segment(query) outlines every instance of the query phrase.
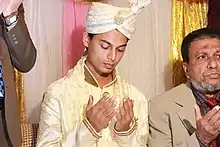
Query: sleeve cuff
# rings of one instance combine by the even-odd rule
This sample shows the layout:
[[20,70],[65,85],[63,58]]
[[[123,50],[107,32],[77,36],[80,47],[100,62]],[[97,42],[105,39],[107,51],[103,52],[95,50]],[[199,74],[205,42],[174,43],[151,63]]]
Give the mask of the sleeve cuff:
[[85,119],[84,117],[83,122],[84,124],[91,133],[96,139],[100,139],[102,137],[101,133],[97,133],[95,129],[94,129],[86,117]]
[[[9,31],[15,27],[19,19],[19,12],[15,11],[17,12],[14,12],[7,16],[5,16],[4,17],[3,12],[1,16],[5,27],[7,32],[8,31]],[[16,16],[16,21],[11,24],[10,26],[6,26],[5,22],[6,20],[7,19],[13,16]]]
[[119,136],[128,136],[134,132],[135,129],[136,131],[137,125],[137,118],[134,117],[133,121],[132,121],[130,129],[126,131],[120,132],[116,130],[115,129],[114,127],[113,129],[114,133]]

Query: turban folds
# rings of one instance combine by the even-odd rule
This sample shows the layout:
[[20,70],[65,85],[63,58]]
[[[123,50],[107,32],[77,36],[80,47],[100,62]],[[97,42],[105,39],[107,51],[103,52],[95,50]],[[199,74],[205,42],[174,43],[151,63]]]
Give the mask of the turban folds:
[[116,29],[126,36],[129,40],[135,31],[135,24],[137,15],[145,6],[149,5],[151,1],[149,0],[129,0],[131,6],[130,8],[122,7],[118,7],[103,3],[95,2],[93,2],[88,12],[86,20],[86,30],[88,33],[95,34],[99,34],[107,32]]

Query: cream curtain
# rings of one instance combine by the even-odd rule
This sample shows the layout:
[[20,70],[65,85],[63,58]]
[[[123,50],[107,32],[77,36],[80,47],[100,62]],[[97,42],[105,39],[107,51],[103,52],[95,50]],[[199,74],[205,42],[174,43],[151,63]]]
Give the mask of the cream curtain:
[[[172,84],[172,74],[171,65],[169,59],[170,50],[171,14],[171,0],[152,0],[152,3],[146,9],[138,18],[137,23],[137,30],[134,37],[132,38],[128,47],[126,53],[119,66],[119,70],[125,79],[126,79],[135,86],[149,99],[156,95],[161,93],[171,88]],[[122,0],[119,5],[123,5],[128,4],[126,0]],[[117,3],[120,1],[114,0],[113,3]]]
[[[148,6],[146,10],[142,12],[137,21],[137,30],[135,35],[130,42],[126,52],[126,54],[118,68],[122,76],[139,89],[148,98],[150,98],[157,94],[161,93],[170,88],[172,84],[172,76],[171,67],[169,63],[170,44],[171,0],[152,0],[152,4]],[[48,85],[57,79],[61,76],[61,40],[62,36],[61,34],[62,10],[63,0],[25,0],[25,6],[27,23],[32,37],[38,51],[37,63],[32,71],[24,75],[24,83],[26,103],[26,110],[28,122],[34,123],[39,121],[40,105],[42,99],[42,95]],[[110,0],[109,3],[123,6],[128,5],[127,0]]]
[[61,66],[61,42],[62,6],[63,0],[25,0],[24,3],[25,12],[26,16],[26,20],[30,33],[38,52],[37,56],[37,60],[35,66],[28,74],[24,74],[24,87],[26,103],[26,107],[27,121],[32,123],[39,122],[40,103],[41,104],[43,92],[45,91],[49,84],[50,84],[61,76],[62,69]]

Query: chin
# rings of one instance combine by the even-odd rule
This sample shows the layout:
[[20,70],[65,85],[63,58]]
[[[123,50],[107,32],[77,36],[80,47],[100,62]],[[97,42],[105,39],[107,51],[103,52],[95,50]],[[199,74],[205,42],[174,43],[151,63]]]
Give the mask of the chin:
[[111,73],[114,69],[114,67],[110,68],[105,68],[107,67],[103,66],[99,69],[102,71],[106,73]]
[[215,92],[220,90],[220,83],[216,83],[208,81],[201,81],[203,82],[193,81],[191,79],[191,82],[194,88],[203,93],[215,93]]
[[101,73],[106,74],[111,74],[113,70],[103,70],[103,72]]
[[211,85],[220,85],[220,79],[210,79],[204,82],[207,83]]
[[99,73],[102,75],[106,75],[111,74],[113,70],[108,69],[104,68],[100,68],[102,69],[99,69]]

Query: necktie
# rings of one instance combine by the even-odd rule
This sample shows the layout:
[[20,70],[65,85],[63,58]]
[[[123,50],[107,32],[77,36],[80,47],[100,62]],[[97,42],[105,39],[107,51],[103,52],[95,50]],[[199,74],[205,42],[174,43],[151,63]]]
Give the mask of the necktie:
[[0,92],[0,97],[4,97],[4,85],[3,74],[2,65],[0,61],[0,90],[1,94]]
[[0,109],[1,111],[4,107],[4,83],[3,76],[2,65],[0,61]]
[[[213,108],[214,107],[217,105],[217,102],[216,98],[211,98],[207,99],[206,103]],[[215,140],[211,143],[211,147],[218,147],[217,144],[216,140]]]

